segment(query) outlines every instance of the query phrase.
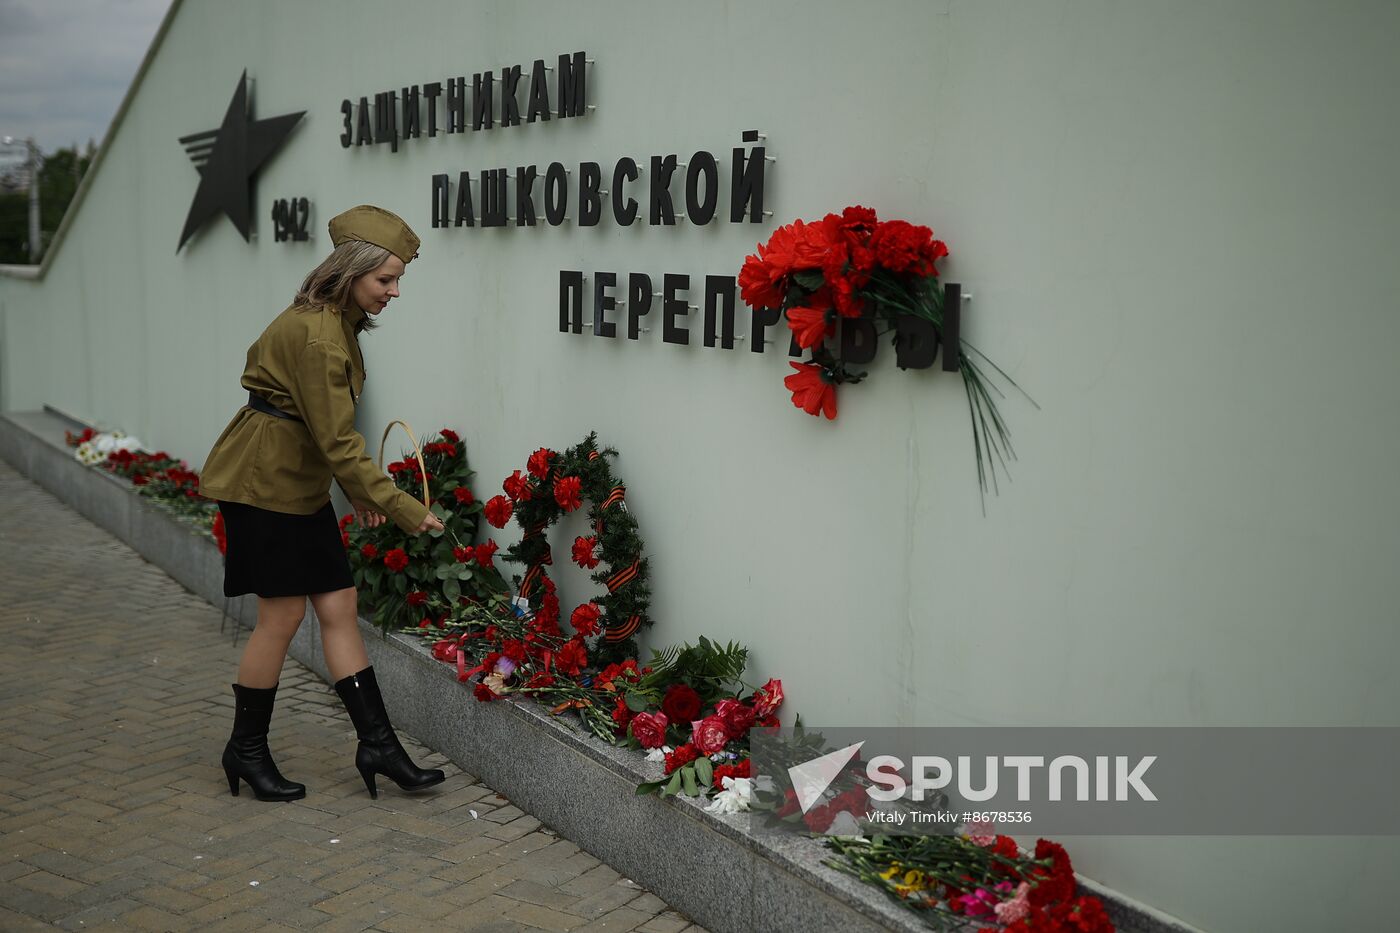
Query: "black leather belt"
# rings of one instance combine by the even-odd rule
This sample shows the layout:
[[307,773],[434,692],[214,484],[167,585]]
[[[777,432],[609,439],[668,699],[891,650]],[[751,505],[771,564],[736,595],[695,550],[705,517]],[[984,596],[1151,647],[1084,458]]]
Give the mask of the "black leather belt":
[[250,392],[249,396],[248,407],[260,412],[284,419],[302,422],[302,419],[279,409],[262,397]]

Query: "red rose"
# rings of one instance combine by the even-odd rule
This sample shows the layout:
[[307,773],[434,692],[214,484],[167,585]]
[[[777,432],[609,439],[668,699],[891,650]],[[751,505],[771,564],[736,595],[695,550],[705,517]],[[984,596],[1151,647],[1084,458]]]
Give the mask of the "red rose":
[[394,548],[385,554],[384,559],[385,566],[393,572],[401,572],[409,565],[409,558],[405,551],[401,548]]
[[692,724],[693,731],[692,744],[704,754],[709,755],[721,751],[730,739],[728,728],[724,720],[717,715],[712,715]]
[[731,739],[740,739],[752,728],[756,718],[754,710],[736,699],[723,699],[716,705],[716,714],[725,724]]
[[474,558],[474,549],[470,547],[453,546],[453,553],[454,559],[459,563],[467,563]]
[[415,607],[424,605],[428,599],[428,594],[421,591],[413,591],[407,594],[407,604]]
[[571,677],[577,677],[587,662],[587,652],[581,638],[575,637],[564,644],[555,655],[556,668]]
[[577,606],[571,615],[570,624],[577,633],[584,636],[589,636],[596,634],[601,613],[597,605],[591,601]]
[[379,555],[379,550],[373,543],[366,543],[361,547],[360,552],[362,557],[367,560],[371,560],[376,559]]
[[514,501],[526,501],[532,498],[532,493],[529,486],[528,480],[524,478],[519,470],[515,470],[510,477],[503,481],[503,491]]
[[478,564],[485,568],[491,568],[494,566],[493,559],[494,555],[498,549],[498,545],[493,540],[489,540],[484,543],[475,547],[474,552],[475,558]]
[[820,411],[830,420],[835,420],[837,410],[835,385],[823,367],[815,363],[793,363],[788,363],[796,372],[786,377],[784,381],[785,386],[792,392],[794,405],[814,416]]
[[755,691],[753,706],[755,715],[760,718],[766,718],[772,715],[781,705],[784,699],[784,694],[781,681],[777,679],[771,679]]
[[643,712],[635,715],[630,722],[630,727],[632,734],[643,748],[660,748],[664,743],[668,720],[665,714],[660,712],[654,713]]
[[459,486],[453,492],[457,502],[461,505],[469,505],[475,501],[470,489],[464,486]]
[[528,458],[527,465],[528,472],[538,478],[543,479],[547,476],[551,460],[557,455],[547,448],[539,448]]
[[593,536],[580,536],[575,539],[572,550],[572,559],[578,565],[586,569],[591,569],[599,565],[599,559],[593,554],[597,544],[597,538]]
[[486,502],[484,509],[484,514],[488,522],[495,527],[503,528],[510,519],[513,511],[513,503],[511,499],[497,495]]
[[665,773],[669,774],[681,767],[696,760],[699,756],[698,752],[691,744],[684,744],[665,756]]
[[554,486],[554,496],[557,503],[567,512],[577,509],[581,504],[581,479],[576,476],[566,476],[556,480]]
[[633,715],[623,696],[618,696],[613,710],[611,716],[618,728],[619,734],[622,734],[626,729]]
[[700,713],[701,701],[698,693],[686,684],[680,683],[671,686],[663,697],[662,710],[671,722],[683,723],[692,721]]

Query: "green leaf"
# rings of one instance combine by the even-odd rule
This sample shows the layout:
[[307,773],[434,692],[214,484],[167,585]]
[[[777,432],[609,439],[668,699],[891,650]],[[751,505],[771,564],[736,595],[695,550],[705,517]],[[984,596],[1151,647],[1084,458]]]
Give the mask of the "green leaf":
[[799,270],[792,273],[792,277],[799,285],[809,290],[814,291],[821,287],[825,282],[824,277],[821,271],[813,270]]
[[443,581],[442,589],[443,594],[450,602],[454,603],[461,597],[461,589],[459,581],[456,578],[450,577]]
[[682,778],[682,774],[681,770],[674,771],[661,792],[662,796],[678,794],[681,786]]
[[635,713],[645,712],[650,705],[648,699],[644,696],[634,692],[630,692],[625,695],[625,702],[628,709]]
[[667,782],[666,778],[658,781],[644,782],[638,785],[635,790],[635,794],[639,796],[659,792]]
[[713,777],[712,762],[706,757],[700,757],[694,763],[695,773],[701,784],[707,785],[711,785]]
[[688,765],[679,770],[681,771],[685,794],[692,797],[698,796],[699,792],[696,779],[696,768],[692,765]]

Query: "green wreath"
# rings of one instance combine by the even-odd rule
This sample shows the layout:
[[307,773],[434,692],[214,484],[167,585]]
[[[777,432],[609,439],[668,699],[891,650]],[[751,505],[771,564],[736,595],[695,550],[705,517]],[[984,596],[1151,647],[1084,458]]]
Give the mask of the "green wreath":
[[598,568],[591,578],[606,589],[606,593],[578,606],[570,620],[576,629],[591,630],[595,623],[602,629],[592,651],[600,664],[638,656],[634,636],[644,626],[652,625],[648,612],[650,598],[649,571],[637,522],[625,505],[625,486],[613,476],[607,458],[618,456],[615,448],[598,449],[595,431],[574,447],[560,454],[543,447],[530,456],[526,473],[517,470],[502,483],[508,498],[497,496],[486,505],[487,520],[501,528],[512,514],[524,533],[520,541],[506,549],[503,558],[526,567],[523,576],[515,578],[518,590],[543,625],[558,624],[560,613],[555,587],[545,568],[553,564],[553,554],[545,532],[565,514],[588,502],[588,516],[595,534],[574,539],[573,561],[585,569]]

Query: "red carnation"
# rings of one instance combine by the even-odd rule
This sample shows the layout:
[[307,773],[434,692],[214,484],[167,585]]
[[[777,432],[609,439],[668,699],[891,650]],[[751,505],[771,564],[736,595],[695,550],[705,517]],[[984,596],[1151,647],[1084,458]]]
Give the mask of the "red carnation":
[[483,702],[489,702],[499,698],[499,695],[495,693],[484,683],[478,682],[475,686],[473,693],[476,699]]
[[551,460],[556,456],[555,452],[546,448],[539,448],[527,459],[527,468],[529,473],[538,478],[543,479],[547,476]]
[[459,486],[453,492],[456,501],[461,505],[469,505],[475,501],[470,489],[464,486]]
[[676,748],[673,752],[665,754],[665,773],[669,774],[679,768],[696,760],[699,756],[699,752],[688,743]]
[[543,625],[556,625],[560,617],[560,604],[557,595],[553,593],[546,593],[540,600],[540,604],[537,610],[537,617]]
[[701,701],[698,693],[688,685],[681,683],[671,685],[662,699],[662,709],[670,722],[685,723],[690,722],[699,715],[701,708]]
[[415,607],[424,605],[428,599],[428,594],[421,591],[413,591],[407,594],[407,604]]
[[575,608],[570,617],[570,624],[577,633],[584,636],[589,636],[596,634],[601,613],[597,605],[592,602],[587,602]]
[[475,559],[479,565],[485,568],[490,568],[494,567],[493,557],[498,549],[498,545],[492,540],[489,540],[484,543],[476,546],[474,550]]
[[580,537],[575,538],[572,550],[572,559],[578,565],[586,569],[597,567],[600,561],[594,554],[598,539],[594,536]]
[[459,563],[469,563],[474,557],[474,549],[470,547],[453,546],[453,553],[454,559]]
[[830,420],[834,420],[837,412],[836,390],[830,376],[820,365],[813,363],[793,363],[788,363],[796,372],[786,377],[784,381],[785,386],[792,392],[794,405],[814,416],[820,411]]
[[876,255],[879,265],[892,272],[912,274],[925,277],[938,274],[934,264],[938,259],[948,255],[948,249],[942,241],[934,240],[932,231],[928,226],[914,225],[902,220],[894,220],[879,224],[870,239],[870,246]]
[[755,691],[753,705],[755,715],[760,718],[770,717],[780,707],[784,700],[784,694],[781,681],[777,679],[771,679]]
[[1038,839],[1035,850],[1035,860],[1040,861],[1051,861],[1051,868],[1038,867],[1027,874],[1033,886],[1028,896],[1032,903],[1039,906],[1070,900],[1074,894],[1076,883],[1070,858],[1062,846],[1049,840]]
[[566,512],[570,512],[578,508],[581,504],[581,479],[577,476],[566,476],[556,480],[554,484],[554,496],[556,501]]
[[819,345],[827,338],[835,335],[835,321],[829,314],[830,308],[820,308],[818,301],[808,300],[814,307],[798,307],[787,309],[787,325],[794,335],[799,346],[804,349]]
[[355,521],[355,516],[353,512],[345,515],[339,521],[339,525],[342,530],[346,529],[351,524]]
[[653,713],[643,712],[635,715],[630,722],[630,727],[632,734],[643,748],[660,748],[664,743],[668,720],[664,713],[657,712]]
[[751,761],[748,757],[735,764],[719,765],[713,768],[712,786],[723,789],[722,779],[726,777],[737,778],[751,778]]
[[442,438],[447,441],[456,444],[460,439],[459,435],[455,432],[447,428],[443,428],[439,433]]
[[503,528],[510,519],[512,514],[514,505],[511,499],[498,495],[488,500],[484,508],[484,514],[488,522],[494,527]]
[[519,470],[515,470],[510,477],[503,481],[503,491],[514,501],[526,501],[532,498],[532,494],[528,481]]
[[561,672],[571,677],[577,677],[587,663],[587,652],[581,637],[575,637],[564,644],[555,655],[556,668]]
[[616,700],[611,716],[618,729],[618,734],[624,733],[633,715],[633,713],[627,705],[624,697],[619,695]]
[[361,556],[366,560],[375,560],[379,555],[378,547],[371,543],[365,543],[360,550]]
[[393,572],[401,572],[409,565],[409,558],[405,551],[401,548],[394,548],[387,552],[384,557],[385,566]]

